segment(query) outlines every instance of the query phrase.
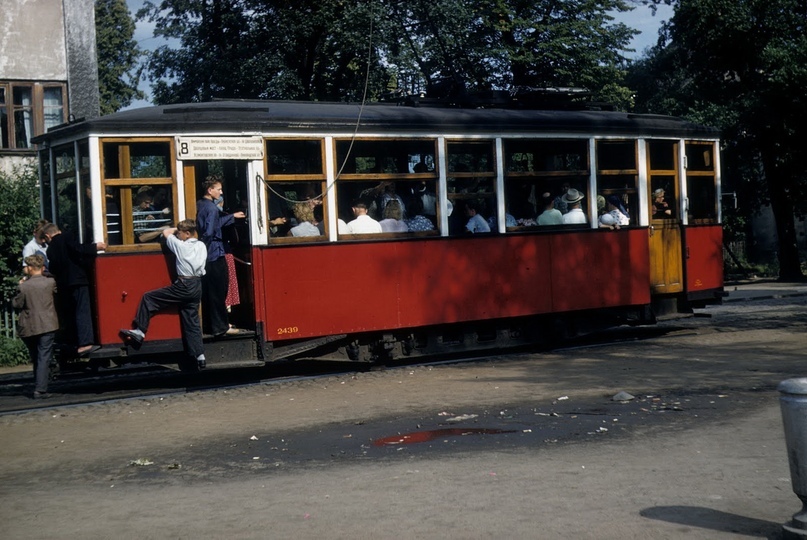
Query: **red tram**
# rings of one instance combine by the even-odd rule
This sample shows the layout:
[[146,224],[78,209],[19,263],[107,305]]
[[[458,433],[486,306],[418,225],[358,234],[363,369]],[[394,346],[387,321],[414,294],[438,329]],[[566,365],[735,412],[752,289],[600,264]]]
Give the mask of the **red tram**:
[[[101,346],[91,360],[176,362],[182,348],[177,314],[156,315],[143,348],[134,350],[121,343],[119,328],[129,328],[142,293],[169,284],[173,267],[154,237],[164,227],[194,216],[200,183],[210,174],[222,175],[226,209],[245,209],[248,218],[231,232],[240,303],[231,307],[231,322],[243,331],[220,339],[206,338],[208,365],[266,361],[303,355],[357,361],[375,361],[477,348],[496,348],[545,341],[597,324],[652,323],[657,317],[720,301],[723,291],[719,145],[717,130],[669,117],[586,110],[468,109],[371,104],[225,101],[143,108],[61,126],[39,137],[43,216],[87,241],[106,241],[108,248],[96,258],[92,290],[96,339]],[[429,222],[408,232],[347,234],[343,225],[352,219],[351,201],[360,196],[396,198]],[[542,193],[559,194],[570,187],[582,193],[586,224],[538,226]],[[599,226],[600,199],[615,194],[624,204],[631,223],[616,230]],[[289,236],[295,205],[307,202],[317,210],[318,236]],[[493,231],[482,235],[466,233],[467,208],[477,208]],[[668,213],[654,214],[654,194],[663,189]]]

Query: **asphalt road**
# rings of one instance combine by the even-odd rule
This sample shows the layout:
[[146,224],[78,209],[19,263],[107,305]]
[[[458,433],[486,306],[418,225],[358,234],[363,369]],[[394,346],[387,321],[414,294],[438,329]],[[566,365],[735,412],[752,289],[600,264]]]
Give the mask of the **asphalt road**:
[[[476,363],[350,374],[242,388],[41,411],[0,417],[0,538],[503,538],[777,538],[781,527],[801,506],[791,489],[776,387],[782,379],[803,375],[807,302],[802,290],[772,285],[735,296],[705,316],[663,323],[664,335],[547,353],[493,356]],[[621,390],[635,397],[623,403],[612,399]]]

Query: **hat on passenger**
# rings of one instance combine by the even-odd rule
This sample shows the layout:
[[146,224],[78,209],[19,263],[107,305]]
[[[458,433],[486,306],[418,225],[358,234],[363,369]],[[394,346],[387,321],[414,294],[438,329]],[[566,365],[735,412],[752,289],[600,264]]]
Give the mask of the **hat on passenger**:
[[572,204],[581,201],[584,197],[584,195],[574,188],[571,188],[563,195],[562,200],[567,203]]
[[662,188],[658,188],[653,192],[653,196],[656,197],[662,196],[665,194],[665,190]]

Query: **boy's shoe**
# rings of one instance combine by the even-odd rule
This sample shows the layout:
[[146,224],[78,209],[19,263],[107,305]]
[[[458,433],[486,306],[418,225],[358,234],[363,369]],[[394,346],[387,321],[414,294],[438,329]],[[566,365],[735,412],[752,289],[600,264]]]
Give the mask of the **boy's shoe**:
[[196,359],[198,370],[202,370],[206,368],[206,359],[204,354],[200,354]]
[[35,391],[33,394],[33,398],[36,399],[47,399],[52,397],[50,393],[45,392]]
[[121,329],[120,334],[124,337],[124,341],[130,341],[135,348],[139,348],[142,344],[145,336],[142,332],[135,330],[125,329]]

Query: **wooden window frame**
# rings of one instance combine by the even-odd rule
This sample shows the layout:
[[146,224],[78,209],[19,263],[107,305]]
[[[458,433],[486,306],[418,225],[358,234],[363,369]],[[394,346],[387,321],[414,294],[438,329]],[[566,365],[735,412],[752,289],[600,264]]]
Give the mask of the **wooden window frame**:
[[69,116],[67,93],[67,83],[55,81],[0,81],[0,87],[5,90],[6,98],[5,103],[0,105],[6,112],[6,131],[8,135],[8,146],[0,146],[0,152],[36,152],[36,145],[32,144],[27,147],[17,147],[15,133],[15,122],[14,113],[22,108],[14,104],[13,94],[15,88],[27,88],[31,90],[31,106],[33,130],[29,137],[32,138],[45,133],[45,121],[44,92],[46,88],[60,88],[62,103],[62,120],[60,124],[65,122]]
[[[98,139],[99,149],[101,178],[102,214],[105,218],[107,212],[105,190],[107,186],[119,188],[120,199],[121,235],[123,243],[119,245],[108,245],[107,252],[139,252],[158,251],[162,248],[158,242],[154,242],[139,244],[134,242],[133,209],[132,187],[150,185],[155,186],[160,185],[171,186],[172,200],[172,215],[176,225],[179,205],[177,190],[177,175],[175,153],[175,138],[169,137],[117,138],[106,137]],[[130,158],[131,145],[141,143],[168,143],[170,177],[153,177],[131,178]],[[121,178],[106,178],[105,173],[105,159],[104,144],[119,144],[127,148],[118,157],[118,167]],[[102,219],[104,239],[108,241],[107,219]]]

